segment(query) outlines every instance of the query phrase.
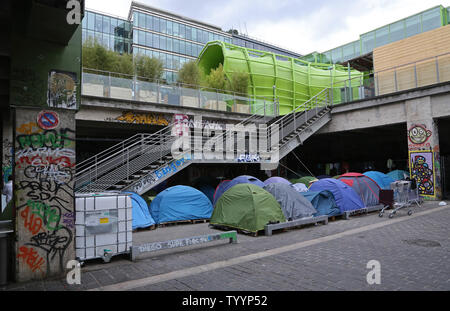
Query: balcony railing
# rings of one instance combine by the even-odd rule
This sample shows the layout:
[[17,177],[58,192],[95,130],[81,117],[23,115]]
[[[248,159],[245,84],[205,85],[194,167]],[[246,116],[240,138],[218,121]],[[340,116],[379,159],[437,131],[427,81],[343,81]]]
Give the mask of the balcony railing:
[[274,116],[278,115],[278,110],[277,103],[269,100],[261,99],[255,99],[235,93],[227,93],[221,90],[195,88],[188,85],[179,86],[177,85],[168,85],[160,81],[150,82],[138,77],[138,78],[128,75],[83,68],[82,81],[82,95],[89,96],[97,96],[101,97],[170,105],[175,106],[189,107],[207,109],[218,111],[252,114],[256,113],[268,116]]
[[402,65],[397,66],[360,77],[354,79],[350,79],[333,84],[334,94],[339,93],[340,96],[334,96],[333,105],[361,99],[367,99],[379,96],[440,83],[450,81],[450,53],[446,53],[418,61]]

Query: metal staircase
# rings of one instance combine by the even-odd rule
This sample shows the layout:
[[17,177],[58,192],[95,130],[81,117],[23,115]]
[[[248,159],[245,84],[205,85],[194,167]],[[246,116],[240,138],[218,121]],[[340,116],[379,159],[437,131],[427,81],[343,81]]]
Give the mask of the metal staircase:
[[[207,141],[211,141],[210,137],[198,136],[190,137],[188,150],[183,150],[175,159],[172,155],[172,146],[179,137],[174,134],[174,123],[153,134],[138,134],[76,165],[75,186],[75,191],[80,193],[93,192],[102,192],[111,190],[132,191],[142,194],[164,181],[193,163],[235,163],[239,153],[247,152],[249,135],[240,136],[245,142],[235,140],[232,152],[235,156],[231,159],[224,156],[222,159],[200,160],[191,157],[191,152],[202,151],[197,149]],[[264,159],[275,156],[280,160],[323,126],[331,120],[331,90],[326,88],[308,101],[298,106],[292,113],[279,117],[274,118],[267,123],[265,123],[266,118],[260,110],[235,126],[243,126],[254,124],[266,124],[268,137],[278,130],[279,140],[274,148],[270,149],[260,161],[262,169],[268,169]],[[226,146],[225,139],[234,132],[225,131],[219,135],[213,137],[213,142],[221,142]],[[226,154],[226,150],[221,149],[214,152]],[[244,150],[237,146],[245,146]]]

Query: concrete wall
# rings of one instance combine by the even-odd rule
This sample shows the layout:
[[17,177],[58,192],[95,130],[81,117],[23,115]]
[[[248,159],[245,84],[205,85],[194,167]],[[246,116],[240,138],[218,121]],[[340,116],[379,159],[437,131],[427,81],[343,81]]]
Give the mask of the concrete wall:
[[68,110],[51,110],[58,114],[58,126],[47,130],[37,127],[30,130],[24,130],[31,120],[37,120],[41,110],[32,108],[17,108],[16,113],[15,152],[15,177],[14,182],[15,194],[17,239],[16,246],[16,267],[17,281],[23,281],[33,279],[42,279],[63,273],[68,260],[75,259],[74,242],[74,180],[73,182],[75,159],[75,112]]

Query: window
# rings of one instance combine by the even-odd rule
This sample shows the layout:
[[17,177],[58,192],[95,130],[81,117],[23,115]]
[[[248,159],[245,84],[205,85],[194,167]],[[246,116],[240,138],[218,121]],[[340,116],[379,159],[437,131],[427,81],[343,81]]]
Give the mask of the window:
[[164,36],[160,36],[160,49],[165,50],[167,49],[166,44],[166,37]]
[[95,30],[95,14],[90,12],[86,12],[88,13],[87,16],[88,21],[87,22],[87,28],[90,30]]
[[209,37],[208,41],[213,41],[214,39],[214,34],[212,33],[208,33]]
[[146,46],[152,46],[153,42],[152,34],[148,32],[146,32],[145,35]]
[[185,27],[186,29],[185,25],[181,24],[180,24],[179,34],[181,38],[185,38]]
[[109,33],[110,30],[111,18],[107,16],[103,16],[102,29],[104,33]]
[[186,42],[184,41],[180,41],[180,49],[179,53],[182,54],[186,54]]
[[145,50],[145,54],[146,56],[151,58],[152,56],[153,55],[151,50]]
[[110,33],[116,35],[117,35],[116,30],[118,24],[118,20],[114,18],[111,18],[110,29]]
[[197,29],[195,28],[191,28],[192,32],[191,30],[192,34],[192,41],[197,41]]
[[173,42],[173,50],[175,53],[179,53],[180,51],[180,41],[176,39],[174,39]]
[[153,28],[153,17],[150,15],[146,15],[146,21],[145,28],[146,28],[150,30]]
[[173,69],[173,56],[171,54],[167,54],[167,68],[169,69]]
[[153,17],[153,30],[157,32],[160,32],[160,19],[157,17]]
[[154,34],[152,37],[153,37],[153,47],[159,49],[160,45],[159,42],[159,35]]
[[171,21],[167,21],[167,34],[172,35],[173,35],[173,23]]
[[100,32],[102,32],[102,26],[103,22],[102,20],[102,16],[98,14],[96,14],[95,17],[95,31]]
[[405,38],[405,32],[404,25],[405,21],[403,20],[399,21],[390,25],[390,42],[395,42],[401,40]]
[[146,15],[140,12],[138,12],[138,27],[145,28],[146,26]]
[[186,42],[186,54],[192,56],[192,44],[190,42]]
[[342,47],[343,59],[344,60],[348,60],[353,58],[356,56],[354,50],[354,42],[352,42]]
[[203,43],[203,35],[201,30],[200,29],[196,29],[197,35],[197,42]]
[[420,33],[420,16],[417,15],[406,19],[405,21],[406,27],[406,37],[410,37]]
[[175,22],[173,24],[173,35],[177,37],[179,36],[179,24]]
[[134,11],[133,12],[133,22],[137,27],[138,25],[138,12]]
[[389,31],[389,26],[385,26],[385,27],[378,29],[377,29],[375,33],[376,47],[379,47],[387,44],[390,42]]
[[185,30],[186,32],[186,39],[191,40],[192,40],[192,28],[188,26],[187,25]]
[[145,36],[145,32],[143,31],[138,30],[138,44],[143,45],[144,45],[146,44],[145,40],[146,40]]
[[167,23],[165,19],[160,19],[160,32],[166,34],[167,32]]
[[171,38],[167,38],[166,47],[168,51],[173,51],[173,39]]

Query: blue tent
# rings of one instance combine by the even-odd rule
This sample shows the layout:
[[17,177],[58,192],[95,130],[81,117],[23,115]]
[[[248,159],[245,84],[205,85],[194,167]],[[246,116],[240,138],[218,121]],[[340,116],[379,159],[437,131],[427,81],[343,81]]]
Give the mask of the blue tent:
[[257,178],[252,176],[245,175],[241,175],[241,176],[236,177],[230,181],[224,181],[218,186],[214,195],[214,202],[213,200],[214,206],[222,194],[235,185],[243,183],[248,183],[263,187],[265,186],[265,184]]
[[299,193],[309,200],[313,206],[317,211],[314,217],[323,215],[332,216],[336,216],[341,214],[341,212],[335,201],[333,194],[327,190],[321,191],[310,191]]
[[331,178],[326,178],[317,181],[313,183],[309,189],[311,191],[317,191],[328,190],[332,192],[336,203],[339,208],[341,213],[348,211],[357,210],[365,208],[364,204],[359,195],[349,186],[343,182],[339,180]]
[[154,220],[150,214],[149,209],[147,203],[141,196],[136,193],[132,192],[123,192],[131,195],[132,209],[132,229],[134,230],[140,228],[146,228],[151,226],[155,224]]
[[204,219],[210,219],[213,210],[211,201],[200,191],[194,188],[187,186],[178,185],[164,190],[155,197],[150,206],[150,213],[157,224],[166,222],[183,220]]
[[268,185],[272,183],[282,183],[286,184],[291,185],[292,183],[284,178],[276,176],[268,178],[264,181],[264,185]]
[[381,172],[375,171],[369,171],[362,174],[370,178],[376,182],[381,189],[388,190],[390,189],[390,185],[393,181],[394,183],[394,179],[388,175]]
[[406,177],[410,177],[410,176],[409,172],[402,170],[393,170],[395,171],[388,172],[387,175],[394,179],[394,181],[402,180],[406,178]]

